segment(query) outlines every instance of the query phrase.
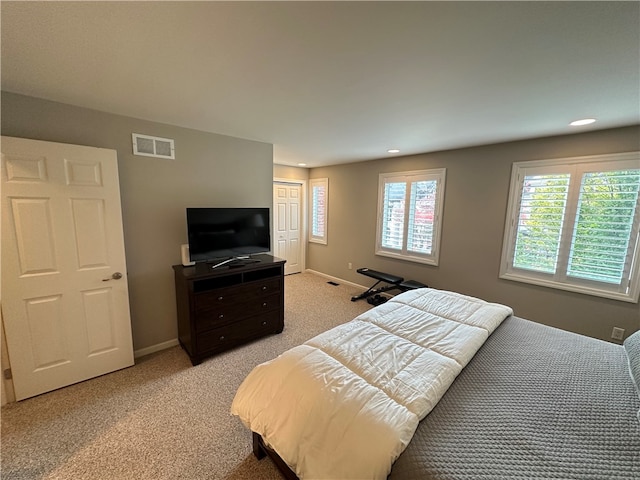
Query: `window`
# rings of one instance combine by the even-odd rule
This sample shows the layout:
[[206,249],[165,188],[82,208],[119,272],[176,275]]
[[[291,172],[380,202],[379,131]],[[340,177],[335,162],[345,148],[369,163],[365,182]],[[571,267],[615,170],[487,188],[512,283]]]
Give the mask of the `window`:
[[311,212],[310,216],[311,220],[309,235],[309,241],[323,244],[327,244],[327,229],[328,195],[328,178],[322,178],[320,179],[314,179],[310,181],[310,193],[311,199],[310,204]]
[[620,154],[557,160],[515,163],[513,168],[500,275],[503,278],[637,303],[640,291],[640,205],[639,201],[640,181],[640,151],[628,154]]
[[376,254],[434,265],[438,265],[441,222],[445,180],[445,169],[430,170],[385,174],[379,175],[379,194]]

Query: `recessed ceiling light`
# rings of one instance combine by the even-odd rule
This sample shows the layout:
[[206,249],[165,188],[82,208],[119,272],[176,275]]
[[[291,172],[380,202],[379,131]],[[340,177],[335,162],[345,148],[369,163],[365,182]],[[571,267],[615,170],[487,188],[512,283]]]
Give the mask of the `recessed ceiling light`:
[[587,125],[595,122],[597,120],[593,118],[585,118],[587,119],[582,119],[574,121],[569,124],[571,126],[578,126]]
[[401,151],[398,149],[390,149],[386,152],[391,153],[398,153]]
[[296,165],[303,167],[307,165],[306,163],[299,163]]

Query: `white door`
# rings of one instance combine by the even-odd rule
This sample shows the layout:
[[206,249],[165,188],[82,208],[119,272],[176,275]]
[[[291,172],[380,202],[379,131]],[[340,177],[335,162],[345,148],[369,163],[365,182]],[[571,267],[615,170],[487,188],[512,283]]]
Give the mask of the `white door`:
[[20,400],[132,365],[134,365],[116,152],[111,150],[7,137],[2,137],[2,299],[2,310],[16,398]]
[[300,184],[275,182],[274,187],[274,254],[275,256],[286,260],[285,267],[285,275],[301,272],[302,245],[301,240],[301,197],[302,188]]

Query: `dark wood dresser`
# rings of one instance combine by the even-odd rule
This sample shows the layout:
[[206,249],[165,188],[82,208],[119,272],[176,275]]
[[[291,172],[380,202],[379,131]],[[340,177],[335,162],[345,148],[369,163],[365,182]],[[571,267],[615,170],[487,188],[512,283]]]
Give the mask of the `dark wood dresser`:
[[251,258],[253,263],[245,262],[220,266],[215,268],[204,262],[192,266],[174,265],[179,342],[190,358],[193,365],[199,364],[203,358],[229,349],[265,335],[282,332],[284,327],[284,260],[268,255],[256,255]]

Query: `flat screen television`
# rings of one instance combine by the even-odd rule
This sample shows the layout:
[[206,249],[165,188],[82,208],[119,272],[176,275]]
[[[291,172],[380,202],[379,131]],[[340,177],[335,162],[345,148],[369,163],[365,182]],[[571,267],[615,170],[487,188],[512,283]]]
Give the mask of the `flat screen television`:
[[189,253],[191,261],[200,262],[249,256],[253,254],[271,251],[269,208],[263,207],[256,208],[186,208]]

